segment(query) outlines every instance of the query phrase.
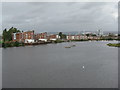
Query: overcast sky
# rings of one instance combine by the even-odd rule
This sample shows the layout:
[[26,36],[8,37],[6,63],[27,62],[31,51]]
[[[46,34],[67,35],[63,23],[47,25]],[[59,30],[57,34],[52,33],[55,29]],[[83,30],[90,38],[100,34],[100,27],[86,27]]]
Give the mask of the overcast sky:
[[27,3],[23,2],[7,2],[5,3],[6,2],[2,3],[2,27],[3,25],[2,29],[7,28],[7,29],[11,27],[16,27],[21,30],[25,31],[30,30],[34,30],[37,32],[42,32],[46,31],[48,32],[71,31],[98,31],[96,30],[101,29],[104,31],[116,31],[118,30],[117,26],[118,22],[117,20],[118,8],[118,3],[116,2],[111,2],[113,3],[107,2],[84,2],[86,3],[80,2],[75,2],[77,3],[69,2],[55,2],[57,3],[52,2],[46,3],[48,2],[31,2]]

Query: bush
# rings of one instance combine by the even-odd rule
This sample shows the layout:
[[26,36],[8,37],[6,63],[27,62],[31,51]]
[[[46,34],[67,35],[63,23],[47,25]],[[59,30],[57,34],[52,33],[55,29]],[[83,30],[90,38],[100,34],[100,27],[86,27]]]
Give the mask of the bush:
[[4,42],[2,43],[2,47],[6,48],[7,47],[15,47],[24,46],[24,43],[20,43],[16,41],[17,42]]
[[2,43],[2,47],[6,48],[6,44],[4,43]]
[[115,43],[117,44],[113,43],[115,44],[110,43],[106,45],[109,45],[107,46],[119,47],[120,47],[120,43]]
[[20,43],[16,41],[14,44],[14,46],[19,47],[20,45]]
[[61,40],[57,40],[53,42],[56,43],[60,43],[65,42]]

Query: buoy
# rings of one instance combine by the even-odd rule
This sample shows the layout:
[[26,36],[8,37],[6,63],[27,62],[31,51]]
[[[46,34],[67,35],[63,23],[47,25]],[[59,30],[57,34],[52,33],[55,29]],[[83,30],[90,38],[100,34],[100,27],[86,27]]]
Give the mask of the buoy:
[[83,66],[82,68],[84,69],[86,67]]

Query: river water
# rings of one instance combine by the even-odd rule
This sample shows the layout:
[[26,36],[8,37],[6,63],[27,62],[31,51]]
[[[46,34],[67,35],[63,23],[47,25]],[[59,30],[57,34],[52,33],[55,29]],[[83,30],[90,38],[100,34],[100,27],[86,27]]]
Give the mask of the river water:
[[0,89],[2,89],[2,48],[0,48]]
[[[34,46],[19,47],[9,48],[3,49],[2,53],[2,57],[3,63],[2,61],[3,69],[3,80],[2,82],[3,88],[117,88],[118,86],[118,48],[114,47],[110,47],[105,44],[112,42],[113,43],[117,41],[93,41],[91,42],[87,41],[85,42],[72,42],[55,44],[51,44]],[[65,46],[69,46],[74,44],[77,46],[75,47],[69,48],[65,48]]]

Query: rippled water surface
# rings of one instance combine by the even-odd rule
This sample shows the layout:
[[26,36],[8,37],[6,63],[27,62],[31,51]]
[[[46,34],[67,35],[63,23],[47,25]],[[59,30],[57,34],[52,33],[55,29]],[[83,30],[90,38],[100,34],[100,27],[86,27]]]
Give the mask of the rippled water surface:
[[[51,44],[34,46],[22,47],[15,48],[17,47],[4,49],[2,54],[3,58],[3,88],[117,88],[118,86],[118,48],[114,47],[110,47],[105,44],[109,43],[114,41],[103,41],[105,42],[99,41],[93,41],[91,42],[71,42],[67,43]],[[74,43],[77,47],[68,48],[64,48],[67,46],[73,45]]]

